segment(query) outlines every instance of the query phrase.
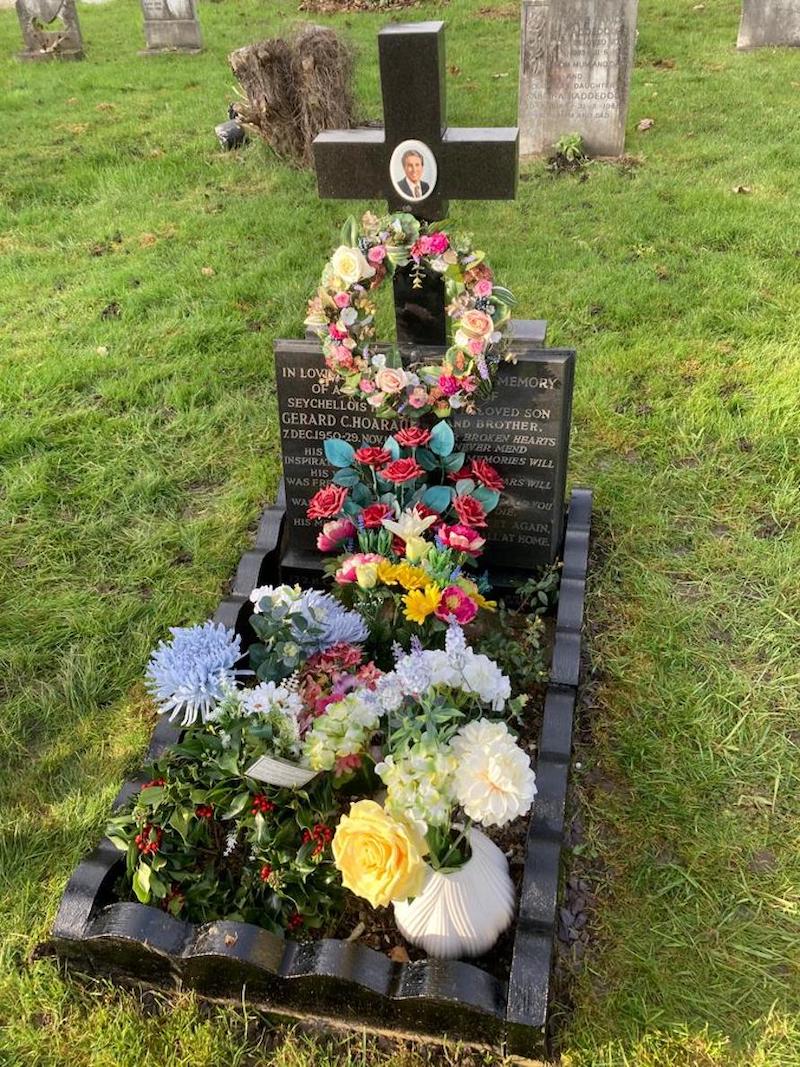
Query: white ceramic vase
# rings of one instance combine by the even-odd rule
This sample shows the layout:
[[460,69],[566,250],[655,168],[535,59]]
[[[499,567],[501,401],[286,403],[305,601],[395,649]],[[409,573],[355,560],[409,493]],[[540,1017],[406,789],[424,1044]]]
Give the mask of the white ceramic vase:
[[398,902],[394,904],[395,919],[399,930],[409,942],[424,949],[430,957],[444,959],[481,955],[491,947],[513,919],[515,894],[505,854],[485,835],[473,827],[468,834],[472,855],[465,865],[452,873],[440,873],[430,868],[422,892],[411,902]]

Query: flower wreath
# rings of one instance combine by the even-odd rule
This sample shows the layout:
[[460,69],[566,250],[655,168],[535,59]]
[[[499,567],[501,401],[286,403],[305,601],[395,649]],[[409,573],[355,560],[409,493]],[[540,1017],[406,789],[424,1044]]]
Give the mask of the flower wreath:
[[[457,409],[474,413],[476,397],[491,394],[495,368],[502,359],[512,360],[507,335],[514,298],[510,291],[496,284],[483,252],[475,249],[469,235],[447,233],[436,224],[421,223],[410,214],[401,212],[379,218],[369,212],[363,216],[360,232],[352,216],[343,227],[340,244],[323,269],[318,293],[310,300],[305,324],[319,335],[328,372],[344,395],[364,397],[380,418],[417,419],[429,413],[444,419]],[[376,306],[370,294],[396,269],[412,264],[413,287],[421,288],[425,273],[444,276],[448,314],[453,324],[453,342],[438,363],[414,363],[404,368],[398,349],[373,353]]]

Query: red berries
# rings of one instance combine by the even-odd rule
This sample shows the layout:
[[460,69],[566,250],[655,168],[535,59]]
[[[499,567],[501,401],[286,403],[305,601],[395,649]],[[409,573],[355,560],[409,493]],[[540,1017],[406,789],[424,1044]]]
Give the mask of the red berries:
[[313,857],[321,854],[332,839],[333,831],[324,824],[319,823],[314,825],[313,829],[304,831],[302,839],[303,844],[314,842],[315,846],[311,854]]
[[252,814],[267,814],[275,809],[275,804],[271,801],[263,794],[258,794],[253,797],[253,802],[251,810]]
[[205,819],[209,819],[213,818],[214,810],[211,805],[201,804],[195,808],[195,814],[198,818]]
[[265,864],[260,868],[259,876],[262,882],[267,882],[270,877],[272,873],[272,868],[269,864]]
[[163,830],[149,823],[145,823],[140,834],[136,834],[135,842],[140,853],[145,855],[158,853],[163,837]]
[[302,926],[304,922],[303,918],[300,914],[295,912],[288,920],[288,930],[295,930]]

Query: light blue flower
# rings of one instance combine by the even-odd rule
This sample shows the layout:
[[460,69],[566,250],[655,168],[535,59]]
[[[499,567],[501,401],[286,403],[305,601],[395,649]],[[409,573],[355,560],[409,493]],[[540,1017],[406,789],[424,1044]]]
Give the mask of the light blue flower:
[[362,644],[367,638],[368,631],[363,619],[356,611],[347,610],[329,594],[316,590],[307,590],[292,607],[291,615],[298,612],[311,624],[308,630],[295,632],[295,638],[309,654],[326,650],[337,643]]
[[241,656],[240,637],[222,625],[208,621],[204,624],[186,628],[169,628],[173,638],[169,643],[162,641],[152,653],[146,672],[147,687],[162,714],[168,713],[171,720],[182,714],[182,725],[187,726],[196,722],[199,716],[203,722],[236,683],[236,674],[243,673],[234,669]]

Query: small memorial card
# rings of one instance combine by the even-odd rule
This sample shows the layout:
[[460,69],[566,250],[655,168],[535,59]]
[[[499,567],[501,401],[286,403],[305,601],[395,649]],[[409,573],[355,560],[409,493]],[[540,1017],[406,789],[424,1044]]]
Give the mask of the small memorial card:
[[262,756],[253,763],[246,771],[246,775],[266,784],[282,787],[300,788],[306,785],[316,777],[318,772],[300,766],[288,760],[275,757]]

